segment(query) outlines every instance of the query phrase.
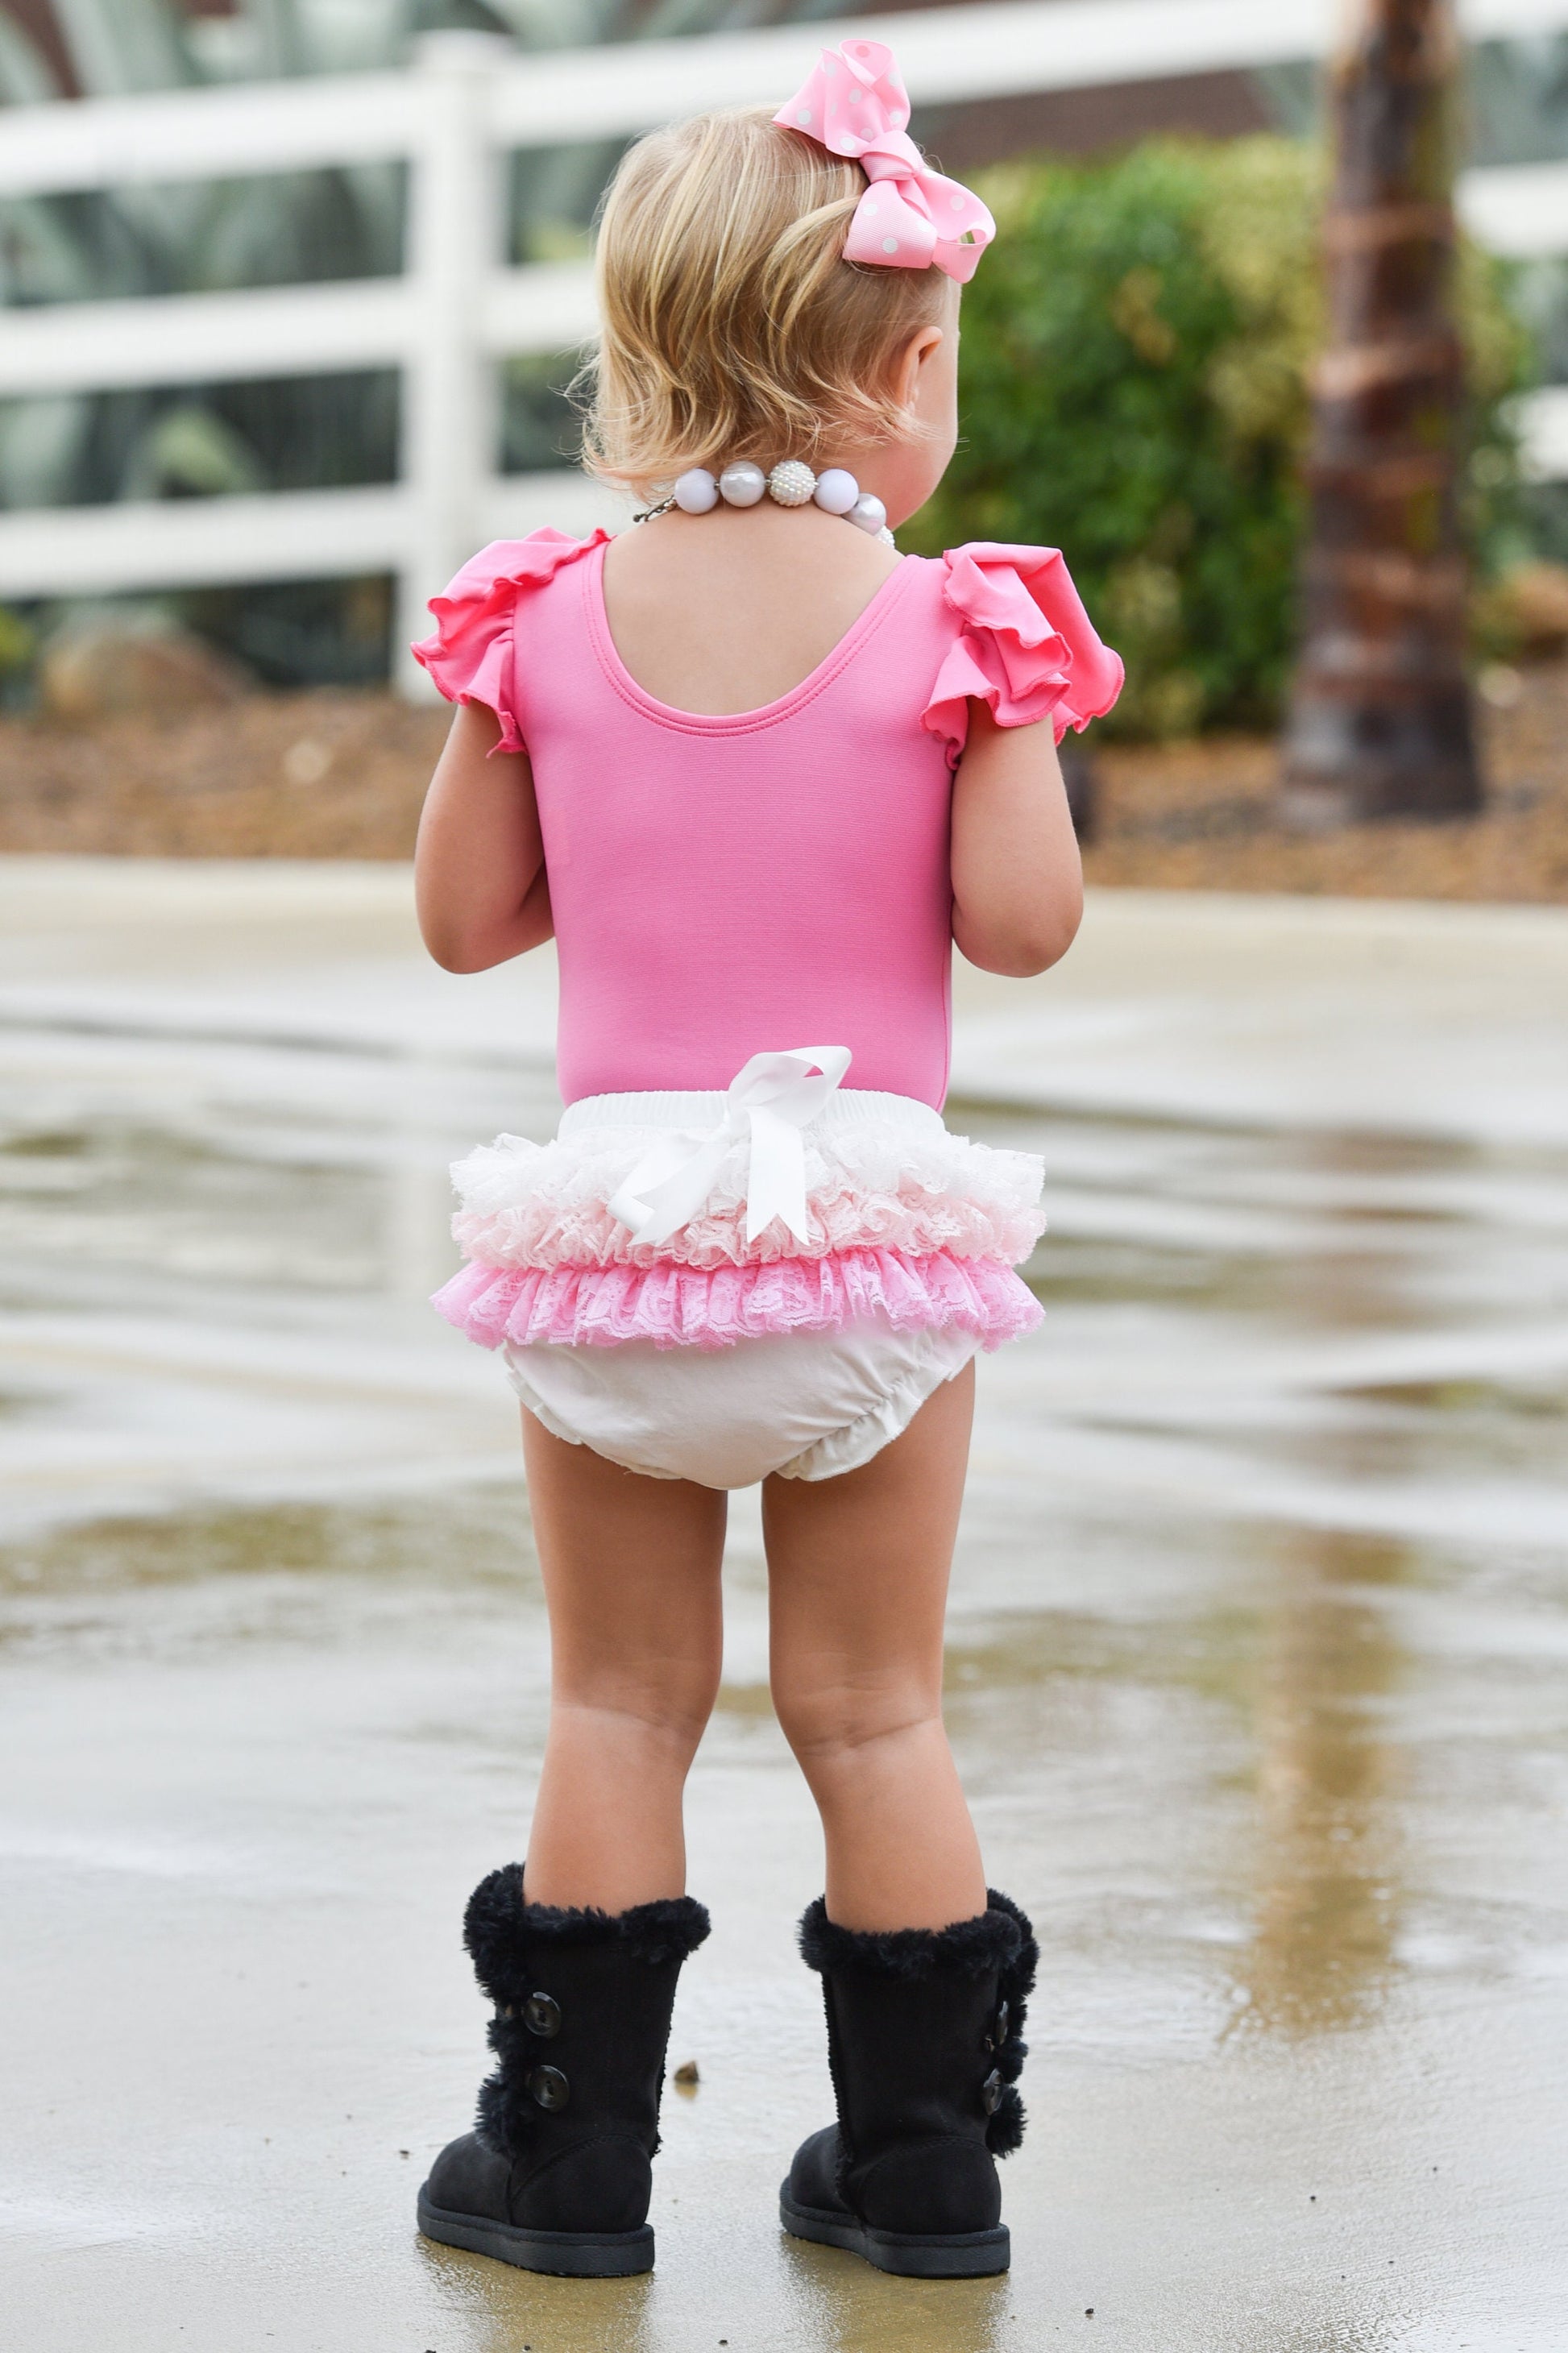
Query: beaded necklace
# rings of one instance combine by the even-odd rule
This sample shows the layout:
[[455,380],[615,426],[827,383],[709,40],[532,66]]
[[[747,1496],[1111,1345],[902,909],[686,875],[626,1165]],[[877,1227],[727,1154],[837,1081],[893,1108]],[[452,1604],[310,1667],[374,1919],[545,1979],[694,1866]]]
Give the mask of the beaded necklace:
[[825,512],[840,516],[886,543],[894,544],[883,501],[871,492],[862,491],[854,475],[844,468],[827,468],[819,476],[801,460],[784,460],[766,472],[753,461],[742,460],[729,465],[717,477],[706,468],[690,468],[677,480],[668,496],[635,517],[639,523],[676,508],[691,514],[708,513],[721,502],[742,510],[758,504],[765,494],[783,507],[800,507],[810,501]]

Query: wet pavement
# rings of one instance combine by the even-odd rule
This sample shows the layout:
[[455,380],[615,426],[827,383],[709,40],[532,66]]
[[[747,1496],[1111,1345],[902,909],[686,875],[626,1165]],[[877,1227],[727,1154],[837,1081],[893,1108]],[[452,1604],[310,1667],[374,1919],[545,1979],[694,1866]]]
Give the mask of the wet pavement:
[[450,1265],[444,1164],[475,1136],[551,1124],[550,965],[458,982],[419,964],[395,871],[56,866],[0,861],[0,1968],[8,2128],[0,2143],[0,2335],[30,2353],[1026,2353],[1059,2343],[1160,2353],[1557,2353],[1568,2340],[1568,919],[1550,913],[1102,898],[1062,974],[1020,987],[963,980],[952,1123],[1045,1153],[1054,1228],[1033,1270],[1050,1314],[1041,1334],[987,1364],[952,1619],[950,1712],[994,1876],[1034,1913],[1043,1946],[1026,2148],[1005,2169],[1016,2269],[1003,2282],[920,2285],[779,2238],[773,2200],[789,2149],[828,2112],[819,2015],[790,1931],[821,1874],[814,1818],[768,1713],[755,1498],[733,1509],[725,1690],[691,1788],[692,1880],[716,1926],[684,1980],[671,2057],[700,2062],[695,2095],[668,2093],[651,2280],[543,2281],[417,2241],[411,2199],[431,2151],[468,2118],[483,2025],[456,1931],[468,1888],[522,1846],[546,1691],[543,1622],[509,1398],[493,1365],[428,1315],[422,1298]]

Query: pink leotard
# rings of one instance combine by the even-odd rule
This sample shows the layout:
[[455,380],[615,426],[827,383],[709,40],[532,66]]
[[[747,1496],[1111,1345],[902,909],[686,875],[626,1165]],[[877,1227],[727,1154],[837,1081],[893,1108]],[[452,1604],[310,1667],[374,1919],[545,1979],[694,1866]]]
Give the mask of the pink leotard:
[[638,688],[615,652],[602,596],[604,533],[580,543],[548,530],[484,549],[433,603],[438,632],[415,651],[447,699],[488,704],[501,722],[503,750],[527,750],[540,811],[560,964],[558,1075],[563,1101],[630,1091],[722,1089],[757,1050],[833,1041],[852,1049],[849,1087],[902,1094],[941,1108],[948,1075],[952,896],[948,863],[952,773],[965,742],[970,698],[982,699],[1007,726],[1053,717],[1057,737],[1110,708],[1121,684],[1121,662],[1095,635],[1057,551],[973,543],[938,561],[905,556],[832,653],[788,695],[736,717],[689,714],[660,703]]

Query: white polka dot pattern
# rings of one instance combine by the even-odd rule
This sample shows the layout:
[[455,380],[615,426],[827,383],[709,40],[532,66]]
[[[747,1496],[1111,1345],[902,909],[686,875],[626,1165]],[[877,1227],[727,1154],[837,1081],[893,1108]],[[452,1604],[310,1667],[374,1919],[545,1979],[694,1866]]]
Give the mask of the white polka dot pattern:
[[973,191],[931,169],[907,132],[910,103],[890,50],[880,42],[856,39],[837,52],[825,50],[807,82],[773,119],[780,125],[807,130],[831,153],[858,160],[871,185],[857,207],[843,248],[845,260],[887,267],[937,268],[960,282],[967,282],[995,231],[993,217]]

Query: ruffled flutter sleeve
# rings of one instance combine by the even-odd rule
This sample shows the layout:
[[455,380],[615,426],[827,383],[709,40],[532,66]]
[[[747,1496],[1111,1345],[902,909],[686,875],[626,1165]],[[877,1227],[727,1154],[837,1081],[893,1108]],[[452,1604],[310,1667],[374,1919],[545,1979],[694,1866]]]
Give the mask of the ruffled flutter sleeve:
[[1112,708],[1125,675],[1121,658],[1102,642],[1089,621],[1059,550],[988,543],[971,543],[945,555],[944,602],[960,623],[942,664],[921,722],[926,730],[947,740],[950,761],[955,765],[966,741],[971,697],[985,701],[999,725],[1020,726],[1050,717],[1058,744],[1069,725],[1079,730]]
[[514,625],[520,601],[526,592],[546,584],[563,565],[576,560],[610,537],[602,528],[581,541],[545,526],[521,541],[498,541],[488,545],[463,566],[444,593],[429,599],[437,628],[430,638],[410,649],[447,701],[484,705],[495,712],[502,732],[495,751],[515,753],[527,749],[514,707]]

